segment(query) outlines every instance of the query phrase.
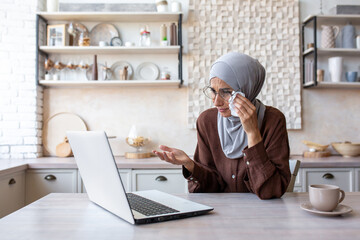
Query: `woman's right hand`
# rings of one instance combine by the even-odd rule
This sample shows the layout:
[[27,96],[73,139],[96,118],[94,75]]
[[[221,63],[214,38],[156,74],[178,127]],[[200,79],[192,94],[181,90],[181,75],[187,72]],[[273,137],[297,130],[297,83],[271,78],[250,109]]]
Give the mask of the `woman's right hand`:
[[188,156],[185,152],[179,149],[173,148],[167,147],[169,146],[160,145],[159,148],[165,152],[159,152],[153,149],[153,153],[157,155],[160,159],[173,164],[178,165],[183,165],[188,171],[193,172],[194,166],[194,162]]

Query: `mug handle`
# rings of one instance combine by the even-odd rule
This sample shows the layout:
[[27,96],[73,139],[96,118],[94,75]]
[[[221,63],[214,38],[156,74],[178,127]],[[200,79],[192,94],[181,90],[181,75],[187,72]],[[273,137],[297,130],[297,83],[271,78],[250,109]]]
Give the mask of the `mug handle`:
[[345,192],[343,190],[339,189],[339,190],[341,194],[341,196],[338,203],[340,203],[344,200],[345,196]]

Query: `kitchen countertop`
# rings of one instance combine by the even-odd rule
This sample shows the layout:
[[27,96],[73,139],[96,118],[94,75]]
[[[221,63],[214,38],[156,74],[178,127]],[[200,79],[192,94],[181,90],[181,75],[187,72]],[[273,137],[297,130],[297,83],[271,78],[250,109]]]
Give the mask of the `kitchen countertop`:
[[[72,169],[76,169],[77,166],[73,157],[68,158],[50,157],[41,157],[43,158],[27,159],[4,159],[0,160],[0,174],[6,174],[28,169],[40,169],[53,168]],[[304,158],[300,156],[293,155],[290,159],[297,159],[301,161],[301,168],[330,168],[334,167],[339,168],[347,168],[360,167],[360,157],[346,158],[339,156],[333,156],[325,158]],[[118,168],[151,169],[181,169],[181,167],[162,161],[156,157],[144,159],[127,159],[123,157],[115,157],[116,163]]]
[[205,239],[209,240],[226,239],[289,239],[293,240],[316,239],[336,240],[343,239],[359,239],[360,233],[359,223],[360,219],[360,192],[355,193],[347,193],[343,203],[354,210],[350,213],[342,216],[326,217],[313,214],[300,209],[300,204],[308,201],[308,193],[286,193],[281,199],[261,200],[254,194],[248,193],[208,193],[182,194],[178,196],[197,202],[214,207],[213,211],[206,215],[171,221],[142,225],[132,225],[89,201],[87,194],[73,194],[53,193],[5,217],[0,220],[0,231],[2,240],[13,239],[70,239],[120,239],[124,240],[133,239],[162,240]]

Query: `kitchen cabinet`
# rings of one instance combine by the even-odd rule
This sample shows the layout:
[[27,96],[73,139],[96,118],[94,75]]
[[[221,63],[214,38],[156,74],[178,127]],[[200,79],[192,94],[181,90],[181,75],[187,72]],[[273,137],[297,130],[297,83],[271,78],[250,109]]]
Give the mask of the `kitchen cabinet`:
[[25,205],[25,171],[21,171],[19,172],[13,173],[0,176],[0,218],[1,218],[21,208]]
[[355,192],[360,192],[360,168],[355,168]]
[[[36,43],[37,47],[36,52],[37,59],[36,74],[36,78],[38,83],[43,86],[56,88],[63,87],[74,87],[78,88],[85,87],[127,87],[131,86],[154,87],[161,87],[182,86],[183,82],[183,68],[182,59],[183,55],[182,36],[182,13],[134,12],[42,12],[36,14]],[[68,60],[70,56],[77,59],[88,58],[86,61],[91,64],[92,60],[88,59],[90,54],[95,54],[104,59],[106,58],[108,63],[112,61],[124,60],[128,61],[134,67],[132,72],[136,73],[134,63],[129,60],[129,56],[135,57],[137,61],[140,59],[149,62],[153,62],[159,66],[166,64],[170,68],[174,69],[171,80],[129,80],[123,81],[119,80],[93,81],[85,81],[78,78],[73,79],[45,80],[45,71],[44,66],[45,58],[49,57],[58,60],[65,56]],[[123,45],[119,46],[47,46],[46,35],[46,29],[49,24],[69,23],[72,22],[81,23],[88,27],[89,33],[93,24],[102,23],[110,23],[117,26],[122,41],[129,41],[130,38],[136,36],[136,40],[131,40],[137,45],[128,47]],[[177,22],[177,45],[167,46],[160,46],[160,41],[153,41],[149,47],[137,46],[139,35],[139,24],[155,24],[151,31],[151,38],[155,40],[155,36],[160,35],[156,29],[159,29],[162,23],[172,23]],[[118,26],[130,27],[129,31],[124,30]],[[178,61],[170,61],[167,59],[175,57]],[[98,60],[98,68],[100,68],[100,63]],[[119,59],[114,60],[114,57]]]
[[308,192],[309,185],[314,184],[324,184],[337,185],[346,192],[350,192],[359,191],[359,182],[360,184],[359,174],[360,168],[300,168],[297,177],[294,189],[294,192]]
[[[184,178],[181,170],[177,169],[119,169],[120,176],[121,178],[126,192],[140,191],[147,190],[154,190],[154,189],[169,193],[187,193],[187,182]],[[79,174],[79,179],[81,183],[79,188],[81,193],[87,192]]]
[[[130,169],[120,169],[118,170],[123,184],[124,188],[126,192],[130,192],[131,190],[131,174],[132,170]],[[80,184],[79,189],[79,193],[86,193],[86,190],[80,175],[80,172],[79,175],[79,182]]]
[[[360,27],[360,15],[312,15],[305,19],[302,24],[302,51],[303,87],[306,88],[310,87],[323,88],[348,88],[352,89],[356,88],[360,88],[360,82],[345,82],[345,71],[357,71],[358,67],[356,64],[360,59],[360,49],[352,48],[320,48],[320,42],[321,26],[324,25],[331,26],[336,25],[340,27],[340,29],[349,22],[356,27]],[[336,57],[334,56],[343,57],[344,63],[342,74],[342,82],[330,82],[330,76],[328,62],[329,57]],[[324,81],[318,81],[317,76],[317,70],[322,68],[325,72]],[[306,49],[306,47],[310,42],[314,46]],[[337,36],[341,37],[341,33]]]
[[154,190],[154,189],[169,193],[187,193],[187,182],[184,178],[182,174],[182,170],[176,170],[133,170],[132,175],[132,191]]
[[50,193],[78,193],[78,173],[77,169],[37,169],[35,170],[27,170],[26,175],[26,182],[25,199],[26,205]]

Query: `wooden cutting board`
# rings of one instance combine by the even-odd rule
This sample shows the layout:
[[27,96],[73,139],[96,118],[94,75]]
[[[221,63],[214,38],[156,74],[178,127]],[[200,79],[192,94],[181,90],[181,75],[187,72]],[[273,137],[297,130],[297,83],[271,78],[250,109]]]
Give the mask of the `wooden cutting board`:
[[331,156],[331,153],[327,151],[319,151],[315,152],[305,151],[303,154],[304,157],[307,158],[322,158]]

